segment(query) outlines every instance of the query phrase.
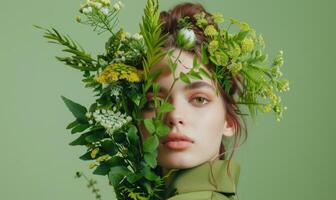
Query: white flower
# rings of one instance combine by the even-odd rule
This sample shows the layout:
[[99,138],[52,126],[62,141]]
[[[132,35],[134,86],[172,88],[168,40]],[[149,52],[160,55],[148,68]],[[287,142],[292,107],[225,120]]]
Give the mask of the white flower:
[[84,115],[88,118],[90,118],[92,115],[92,113],[90,112],[88,112]]
[[143,36],[138,33],[134,33],[136,34],[133,34],[132,38],[137,39],[135,40],[139,40],[143,39]]
[[116,11],[120,10],[120,5],[118,4],[114,4],[113,7]]
[[113,134],[115,131],[119,129],[126,124],[132,120],[132,118],[124,113],[123,114],[119,111],[115,113],[116,108],[114,107],[113,106],[113,110],[105,110],[107,109],[96,110],[93,114],[95,121],[99,122],[107,131],[109,134]]
[[107,7],[103,7],[99,10],[105,15],[108,15],[109,12],[109,8]]
[[102,3],[96,2],[95,1],[94,6],[98,9],[100,9],[102,7]]

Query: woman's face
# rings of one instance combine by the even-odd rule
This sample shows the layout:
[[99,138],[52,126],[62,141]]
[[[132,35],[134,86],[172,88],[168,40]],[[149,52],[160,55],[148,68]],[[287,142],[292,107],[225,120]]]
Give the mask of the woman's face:
[[[164,122],[171,128],[171,132],[164,138],[160,139],[160,143],[158,149],[158,162],[161,167],[168,169],[176,168],[180,169],[193,167],[215,158],[218,155],[222,136],[232,136],[234,132],[232,128],[227,126],[225,117],[226,113],[221,95],[216,95],[215,85],[212,80],[204,77],[202,80],[197,80],[191,79],[191,83],[187,84],[180,80],[177,81],[171,91],[171,95],[168,99],[169,103],[173,104],[174,108],[171,112],[165,113]],[[169,69],[166,57],[158,63],[152,69],[164,68],[165,71],[154,81],[160,85],[159,97],[165,98],[169,89],[173,83],[173,75]],[[181,71],[186,73],[193,67],[193,54],[182,51],[175,73],[177,77]],[[153,118],[155,114],[155,110],[146,109],[142,114],[144,118]],[[180,49],[175,49],[173,55],[173,60],[178,56]],[[148,101],[154,97],[151,90],[147,95]],[[145,138],[149,135],[142,125],[142,132]],[[202,64],[202,68],[208,71]]]

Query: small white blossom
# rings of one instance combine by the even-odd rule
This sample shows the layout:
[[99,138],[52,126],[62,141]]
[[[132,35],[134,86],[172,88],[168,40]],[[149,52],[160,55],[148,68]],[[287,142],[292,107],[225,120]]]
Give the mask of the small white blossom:
[[91,112],[88,112],[84,115],[88,118],[91,118],[92,114]]
[[95,2],[94,5],[97,9],[100,9],[102,7],[102,3],[98,2]]
[[103,7],[99,10],[105,15],[108,15],[109,12],[109,8],[107,7]]
[[139,40],[143,39],[143,36],[138,33],[134,33],[136,34],[133,34],[132,38],[137,39],[135,40]]
[[93,114],[94,119],[95,117],[95,121],[99,122],[107,131],[108,134],[112,134],[126,124],[132,120],[133,119],[129,116],[126,116],[126,114],[123,114],[119,111],[115,113],[114,111],[117,109],[114,107],[113,106],[113,110],[108,110],[104,109],[96,110]]

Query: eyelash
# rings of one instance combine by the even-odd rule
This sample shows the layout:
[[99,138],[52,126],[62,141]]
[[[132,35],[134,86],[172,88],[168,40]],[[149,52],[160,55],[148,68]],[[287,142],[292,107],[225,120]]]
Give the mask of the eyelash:
[[[211,101],[207,98],[202,96],[197,96],[193,97],[191,101],[195,99],[200,98],[207,101],[208,102],[203,104],[199,105],[202,106],[210,102]],[[153,102],[154,104],[154,101],[150,99],[149,101],[148,99],[146,106],[145,104],[145,109],[148,110],[153,110],[153,108],[149,108],[148,106],[150,102]]]

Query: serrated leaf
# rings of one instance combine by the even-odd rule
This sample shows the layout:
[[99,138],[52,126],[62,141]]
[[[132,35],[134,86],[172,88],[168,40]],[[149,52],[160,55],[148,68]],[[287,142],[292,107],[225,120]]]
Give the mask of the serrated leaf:
[[167,125],[160,123],[162,124],[158,125],[156,133],[159,137],[163,137],[167,135],[169,133],[170,129]]

